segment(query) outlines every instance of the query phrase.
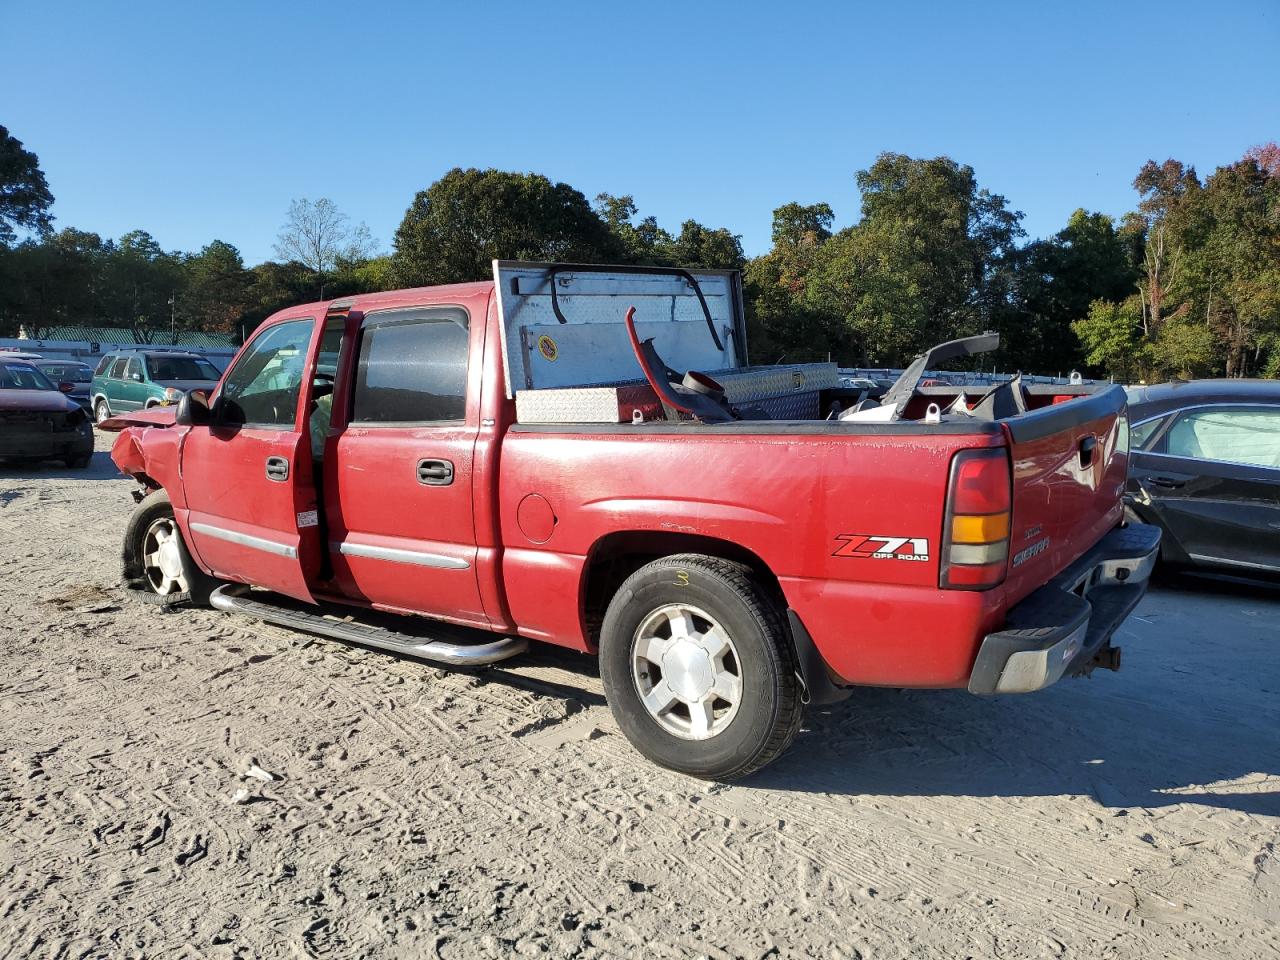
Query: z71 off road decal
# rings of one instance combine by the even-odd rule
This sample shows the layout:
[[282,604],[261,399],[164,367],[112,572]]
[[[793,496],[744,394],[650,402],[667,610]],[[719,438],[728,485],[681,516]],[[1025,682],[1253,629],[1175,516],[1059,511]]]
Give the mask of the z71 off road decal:
[[870,535],[846,535],[837,535],[836,540],[841,542],[832,555],[836,557],[843,557],[909,561],[929,561],[929,546],[927,538],[916,538]]

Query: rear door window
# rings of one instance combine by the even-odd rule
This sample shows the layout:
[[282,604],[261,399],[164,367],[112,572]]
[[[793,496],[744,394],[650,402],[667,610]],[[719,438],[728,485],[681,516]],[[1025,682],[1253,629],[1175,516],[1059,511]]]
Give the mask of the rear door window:
[[1159,428],[1164,422],[1165,418],[1158,417],[1132,427],[1130,437],[1130,449],[1138,451],[1144,450],[1151,439],[1157,432]]
[[433,423],[462,421],[465,417],[466,386],[469,345],[468,315],[462,308],[436,307],[390,311],[370,316],[361,332],[351,422],[366,423]]
[[219,372],[204,358],[176,356],[153,356],[147,358],[147,368],[153,381],[214,380],[219,378]]
[[1207,409],[1184,414],[1171,426],[1166,436],[1166,453],[1171,456],[1275,468],[1280,468],[1280,409],[1244,408],[1240,409]]
[[120,357],[115,360],[108,375],[112,379],[123,379],[125,375],[125,369],[128,362],[128,358]]

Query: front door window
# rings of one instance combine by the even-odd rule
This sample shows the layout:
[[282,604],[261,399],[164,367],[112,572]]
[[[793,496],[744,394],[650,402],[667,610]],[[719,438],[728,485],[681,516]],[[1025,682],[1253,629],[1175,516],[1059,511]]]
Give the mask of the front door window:
[[282,428],[295,426],[299,398],[314,321],[307,319],[282,322],[256,337],[228,373],[215,406],[218,424]]

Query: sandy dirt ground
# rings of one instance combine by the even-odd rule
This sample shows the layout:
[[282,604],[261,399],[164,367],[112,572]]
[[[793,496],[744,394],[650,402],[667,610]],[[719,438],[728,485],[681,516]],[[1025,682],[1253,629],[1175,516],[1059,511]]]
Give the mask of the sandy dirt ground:
[[728,787],[694,781],[652,767],[630,749],[610,718],[590,659],[548,649],[480,675],[457,674],[206,610],[161,615],[118,589],[118,539],[133,501],[103,452],[90,471],[0,469],[0,958],[121,956],[762,957],[1280,957],[1280,604],[1271,592],[1183,583],[1153,590],[1121,634],[1126,668],[1022,698],[978,699],[961,692],[864,690],[836,707],[812,711],[790,754],[746,782]]

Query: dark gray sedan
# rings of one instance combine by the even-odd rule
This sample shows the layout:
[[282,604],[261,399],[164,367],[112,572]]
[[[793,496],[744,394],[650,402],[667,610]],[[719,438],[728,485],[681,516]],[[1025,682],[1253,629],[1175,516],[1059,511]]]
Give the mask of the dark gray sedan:
[[[93,367],[86,363],[74,360],[40,359],[31,362],[54,384],[87,411],[91,411],[90,387],[93,377]],[[69,383],[70,389],[64,388]]]
[[1259,380],[1204,380],[1130,388],[1131,451],[1126,505],[1141,520],[1163,528],[1162,560],[1174,566],[1195,567],[1242,575],[1280,574],[1280,382]]

